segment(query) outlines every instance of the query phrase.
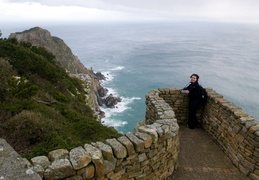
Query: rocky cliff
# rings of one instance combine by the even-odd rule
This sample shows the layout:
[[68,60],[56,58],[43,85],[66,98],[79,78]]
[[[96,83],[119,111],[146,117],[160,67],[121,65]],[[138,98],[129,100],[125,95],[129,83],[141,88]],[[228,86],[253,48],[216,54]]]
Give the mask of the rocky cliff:
[[35,46],[40,46],[45,48],[49,51],[55,56],[55,60],[59,66],[63,68],[72,76],[74,76],[84,81],[85,83],[85,89],[88,94],[87,98],[87,102],[90,107],[100,114],[100,118],[104,116],[99,107],[105,104],[107,107],[114,108],[117,103],[120,102],[120,98],[115,97],[112,95],[105,97],[108,91],[100,85],[100,80],[105,80],[105,77],[100,73],[94,73],[92,69],[87,69],[80,61],[77,56],[74,55],[69,47],[65,43],[63,40],[57,37],[51,36],[51,33],[48,31],[39,27],[37,27],[21,32],[11,33],[10,38],[14,38],[18,40],[18,42],[29,42]]
[[16,38],[20,43],[20,41],[29,42],[33,44],[35,46],[40,46],[44,47],[53,54],[56,58],[56,62],[62,67],[72,74],[86,73],[87,74],[89,73],[88,69],[84,67],[84,66],[80,61],[77,56],[73,55],[71,49],[67,46],[63,40],[57,37],[51,36],[51,33],[48,31],[39,27],[37,27],[21,32],[11,33],[9,37],[10,38]]

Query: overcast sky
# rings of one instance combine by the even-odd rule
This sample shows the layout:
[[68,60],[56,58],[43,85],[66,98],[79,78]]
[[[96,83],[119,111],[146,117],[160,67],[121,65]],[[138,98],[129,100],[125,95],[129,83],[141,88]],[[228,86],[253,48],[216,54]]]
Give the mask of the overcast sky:
[[244,22],[254,22],[259,23],[259,0],[0,0],[0,21],[16,22],[31,21],[29,22],[38,21],[60,21],[58,22],[67,21],[121,21],[166,20],[175,20],[179,21],[188,20],[223,21]]

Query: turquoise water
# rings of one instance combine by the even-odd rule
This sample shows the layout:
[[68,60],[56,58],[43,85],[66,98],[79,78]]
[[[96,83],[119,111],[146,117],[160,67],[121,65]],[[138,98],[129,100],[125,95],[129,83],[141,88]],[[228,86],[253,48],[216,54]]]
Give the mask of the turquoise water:
[[64,40],[81,61],[87,68],[93,67],[94,71],[100,71],[109,78],[106,82],[103,82],[103,86],[108,88],[109,92],[121,97],[124,100],[114,109],[109,109],[103,108],[106,113],[106,118],[103,119],[105,125],[113,126],[120,132],[124,133],[133,130],[137,122],[145,118],[145,96],[148,91],[159,88],[172,87],[184,87],[189,81],[189,77],[192,73],[196,73],[200,75],[200,83],[205,87],[211,87],[226,98],[239,106],[250,115],[259,119],[259,81],[259,26],[250,24],[204,23],[186,23],[138,23],[134,24],[118,23],[114,23],[92,24],[52,26],[49,25],[41,27],[50,31],[52,35],[59,37]]

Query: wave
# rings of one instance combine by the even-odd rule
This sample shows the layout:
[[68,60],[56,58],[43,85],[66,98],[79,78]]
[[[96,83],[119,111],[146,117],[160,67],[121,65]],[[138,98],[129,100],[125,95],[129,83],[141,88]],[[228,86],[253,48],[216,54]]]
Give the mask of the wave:
[[113,80],[115,76],[114,74],[109,71],[103,71],[105,72],[100,72],[105,76],[106,80],[101,81],[101,84],[107,84],[108,82]]
[[110,70],[114,71],[126,69],[125,68],[124,66],[118,66]]
[[116,97],[120,97],[122,101],[118,103],[115,108],[108,108],[104,106],[100,107],[101,110],[105,113],[105,117],[103,118],[102,119],[102,124],[106,125],[107,126],[111,126],[115,128],[120,127],[122,127],[128,124],[128,122],[126,121],[121,120],[115,117],[119,115],[118,114],[122,113],[127,110],[131,109],[130,104],[137,100],[139,100],[142,98],[138,97],[130,97],[132,98],[126,97],[121,97],[120,96],[114,88],[112,88],[108,87],[110,83],[116,76],[116,71],[119,71],[125,69],[125,67],[123,66],[116,66],[118,67],[111,68],[111,69],[107,71],[103,71],[102,73],[106,78],[106,80],[101,82],[103,84],[101,85],[107,86],[106,89],[108,89],[108,92],[106,97],[110,95],[111,94]]
[[111,81],[113,80],[116,75],[117,74],[113,73],[113,71],[117,71],[125,69],[125,67],[123,66],[118,66],[116,67],[115,67],[107,71],[103,71],[102,73],[106,78],[106,80],[105,81],[101,81],[101,83],[106,84]]
[[[123,112],[129,109],[132,109],[128,106],[136,100],[140,100],[142,98],[138,97],[134,97],[130,98],[125,97],[121,96],[123,97],[119,97],[123,100],[117,104],[115,108],[100,107],[102,111],[106,112],[105,113],[105,117],[102,120],[102,124],[106,125],[107,126],[111,126],[116,128],[117,127],[122,127],[129,123],[126,121],[119,120],[115,118],[118,114]],[[118,94],[113,90],[111,91],[116,93],[114,94]]]

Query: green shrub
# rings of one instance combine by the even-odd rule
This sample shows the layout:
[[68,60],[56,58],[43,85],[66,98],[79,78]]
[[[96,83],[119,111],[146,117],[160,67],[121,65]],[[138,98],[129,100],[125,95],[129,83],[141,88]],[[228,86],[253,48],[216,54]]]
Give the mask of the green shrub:
[[27,142],[30,144],[34,144],[43,140],[44,136],[44,134],[49,132],[51,126],[44,120],[41,114],[36,112],[25,110],[23,110],[18,114],[9,119],[6,123],[10,130],[11,134],[10,134],[13,138],[17,138],[22,139],[22,142]]
[[16,39],[0,39],[0,78],[1,82],[0,93],[0,137],[7,138],[7,141],[11,143],[17,152],[21,153],[24,157],[31,158],[38,155],[45,155],[52,150],[62,148],[70,150],[72,148],[96,141],[103,141],[104,139],[122,136],[115,129],[106,127],[96,121],[93,110],[85,103],[85,91],[81,80],[69,76],[64,69],[56,65],[53,55],[44,48],[33,46],[28,42],[18,43]]
[[11,92],[10,92],[14,97],[21,98],[28,98],[34,95],[35,95],[39,88],[37,88],[39,87],[26,79],[27,78],[21,77],[22,78],[16,77],[12,77],[9,81],[9,87]]

